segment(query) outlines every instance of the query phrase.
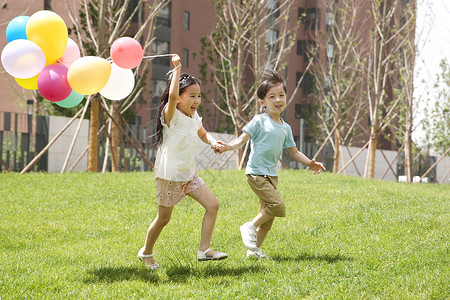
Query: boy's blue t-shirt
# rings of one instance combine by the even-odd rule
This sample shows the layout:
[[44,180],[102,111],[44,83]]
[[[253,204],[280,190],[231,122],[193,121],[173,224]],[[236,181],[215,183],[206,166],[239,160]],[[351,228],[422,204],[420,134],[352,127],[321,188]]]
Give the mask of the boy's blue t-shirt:
[[265,113],[261,114],[255,115],[251,121],[244,127],[243,131],[249,133],[251,140],[251,150],[246,168],[246,174],[278,176],[276,168],[277,163],[281,155],[283,149],[288,148],[295,147],[296,145],[294,141],[291,128],[289,124],[282,120],[282,125],[276,123]]

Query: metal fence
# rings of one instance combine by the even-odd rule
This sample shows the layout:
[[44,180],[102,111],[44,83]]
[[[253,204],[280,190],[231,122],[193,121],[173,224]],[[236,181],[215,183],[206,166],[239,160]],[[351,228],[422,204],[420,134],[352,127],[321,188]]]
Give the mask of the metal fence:
[[[131,143],[128,139],[125,138],[125,135],[131,138],[136,137],[138,141],[133,141],[135,145],[139,144],[138,146],[147,157],[154,163],[156,155],[156,150],[154,145],[154,141],[149,134],[149,128],[138,125],[130,125],[127,128],[123,128],[125,132],[120,138],[119,149],[119,160],[118,165],[120,171],[153,171],[150,165],[143,159],[141,155]],[[108,158],[105,166],[105,156],[107,152],[105,148],[105,143],[99,143],[99,155],[98,170],[111,170],[112,164],[111,152],[108,150]],[[106,141],[106,133],[102,138]]]
[[[48,117],[42,116],[32,117],[34,115],[22,113],[0,112],[0,171],[20,171],[34,158],[35,154],[40,152],[48,143]],[[48,156],[45,154],[31,170],[34,171],[47,171],[47,165]]]
[[[52,116],[34,116],[30,114],[5,112],[0,112],[0,172],[7,171],[20,172],[49,144],[49,129]],[[120,136],[119,151],[119,171],[152,171],[148,161],[155,162],[156,151],[151,133],[153,129],[137,125],[131,125],[127,124]],[[107,134],[103,133],[100,137],[99,148],[98,171],[110,171],[112,162],[111,152],[105,149]],[[413,161],[413,175],[420,176],[433,165],[437,158],[433,156],[425,156],[421,154],[415,157]],[[333,148],[328,144],[316,159],[324,163],[327,170],[332,170],[333,162]],[[317,153],[318,149],[316,142],[304,142],[301,146],[299,139],[295,139],[297,146],[308,157],[312,157]],[[447,168],[447,164],[436,165],[428,175],[428,182],[447,182],[448,172],[443,176],[437,173],[438,167]],[[28,171],[49,171],[49,156],[47,151]],[[393,172],[395,179],[399,180],[399,176],[404,175],[403,152],[397,158]],[[285,152],[283,156],[284,167],[293,168],[302,168],[300,164],[294,160]],[[209,166],[210,161],[202,164]],[[146,160],[141,156],[145,152]],[[104,160],[107,152],[109,157]]]

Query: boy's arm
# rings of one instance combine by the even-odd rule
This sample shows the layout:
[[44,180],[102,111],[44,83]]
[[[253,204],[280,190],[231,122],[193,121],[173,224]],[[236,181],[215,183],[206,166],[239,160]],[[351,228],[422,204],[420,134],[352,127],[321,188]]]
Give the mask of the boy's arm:
[[291,157],[295,160],[307,166],[312,170],[314,171],[314,174],[320,173],[321,171],[325,169],[322,163],[318,162],[317,163],[315,159],[310,159],[296,148],[297,147],[292,147],[287,149]]
[[242,146],[250,139],[250,135],[246,132],[243,132],[240,136],[229,143],[228,144],[223,142],[223,141],[216,142],[222,146],[222,149],[218,150],[220,151],[220,153],[231,150],[234,150]]

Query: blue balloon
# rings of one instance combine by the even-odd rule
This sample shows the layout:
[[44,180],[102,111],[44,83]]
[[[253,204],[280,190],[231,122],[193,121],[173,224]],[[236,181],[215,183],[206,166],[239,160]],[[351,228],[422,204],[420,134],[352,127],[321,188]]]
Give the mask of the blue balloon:
[[6,35],[8,42],[19,39],[27,39],[26,30],[26,26],[28,21],[30,17],[28,16],[18,16],[13,19],[9,22],[7,27],[6,30]]

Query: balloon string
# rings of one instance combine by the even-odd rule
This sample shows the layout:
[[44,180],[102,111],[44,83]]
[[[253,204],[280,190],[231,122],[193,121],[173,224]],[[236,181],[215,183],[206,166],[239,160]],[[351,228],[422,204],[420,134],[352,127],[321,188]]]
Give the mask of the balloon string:
[[179,64],[179,65],[172,69],[167,72],[166,76],[170,76],[171,74],[175,72],[175,70],[179,69],[180,67],[181,69],[181,64]]
[[144,59],[148,58],[152,58],[163,57],[173,56],[176,54],[158,54],[160,55],[155,55],[145,56],[143,57]]
[[[167,57],[177,55],[175,54],[160,54],[158,55],[144,56],[143,59],[152,58],[163,57]],[[180,68],[181,68],[181,64],[176,67],[172,69],[167,72],[166,76],[170,76],[170,75],[175,72],[174,71]]]
[[[147,56],[143,56],[143,59],[152,58],[163,57],[167,57],[177,55],[175,54],[162,54],[158,55],[153,55]],[[75,61],[62,61],[61,58],[56,60],[55,59],[55,63],[72,63]],[[113,60],[108,61],[111,63],[113,63]]]

